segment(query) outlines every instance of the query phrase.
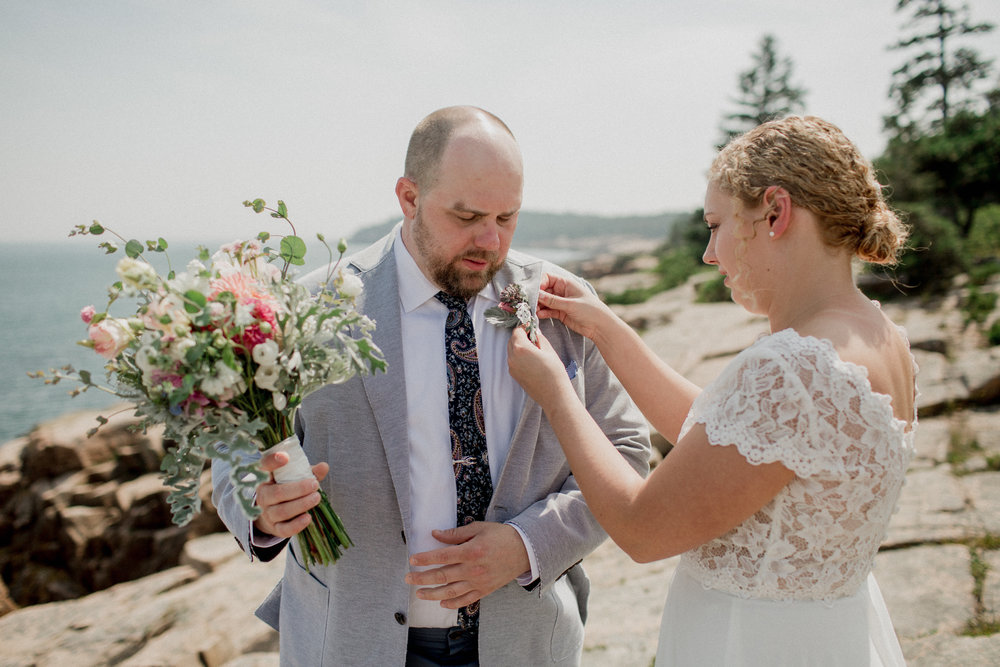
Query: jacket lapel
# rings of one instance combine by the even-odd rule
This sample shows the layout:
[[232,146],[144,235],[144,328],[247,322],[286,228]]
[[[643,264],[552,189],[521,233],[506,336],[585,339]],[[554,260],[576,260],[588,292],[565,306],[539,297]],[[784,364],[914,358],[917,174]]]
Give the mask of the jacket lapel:
[[[521,413],[513,433],[507,457],[497,481],[492,504],[505,503],[503,499],[505,490],[508,486],[507,479],[511,477],[514,489],[519,488],[525,473],[525,467],[531,459],[533,449],[536,442],[542,415],[542,411],[535,402],[525,395]],[[499,271],[493,281],[497,294],[507,285],[515,282],[521,284],[528,296],[532,312],[536,311],[539,285],[542,277],[541,261],[525,264],[514,261],[509,257],[503,268]]]
[[404,526],[409,530],[410,520],[409,440],[407,434],[407,415],[397,270],[392,245],[395,234],[394,230],[385,239],[353,257],[351,262],[359,271],[359,275],[364,283],[363,301],[359,303],[361,311],[376,322],[373,339],[382,351],[387,363],[387,372],[361,376],[384,449]]

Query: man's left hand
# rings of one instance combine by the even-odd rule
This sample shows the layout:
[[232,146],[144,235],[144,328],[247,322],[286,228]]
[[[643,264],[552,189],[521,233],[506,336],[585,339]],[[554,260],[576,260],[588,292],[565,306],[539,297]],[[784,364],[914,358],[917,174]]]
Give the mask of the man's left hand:
[[432,532],[435,539],[451,546],[415,554],[410,559],[410,564],[417,567],[439,565],[440,567],[407,573],[405,583],[421,587],[416,594],[420,599],[441,601],[442,607],[456,609],[471,604],[505,585],[530,569],[528,554],[519,533],[510,525],[492,522],[475,522],[458,528]]

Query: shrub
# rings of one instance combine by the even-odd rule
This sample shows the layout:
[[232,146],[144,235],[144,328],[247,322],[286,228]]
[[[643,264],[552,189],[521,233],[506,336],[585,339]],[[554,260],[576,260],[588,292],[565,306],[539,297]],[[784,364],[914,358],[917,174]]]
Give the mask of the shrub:
[[731,294],[729,288],[724,285],[725,276],[719,274],[705,281],[698,286],[697,291],[696,302],[702,303],[725,302],[731,300]]

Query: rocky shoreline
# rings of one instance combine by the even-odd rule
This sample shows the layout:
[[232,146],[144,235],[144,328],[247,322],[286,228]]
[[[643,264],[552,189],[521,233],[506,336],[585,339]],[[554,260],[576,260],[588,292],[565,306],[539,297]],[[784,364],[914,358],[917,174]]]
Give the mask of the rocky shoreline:
[[[156,433],[133,434],[119,416],[99,439],[83,439],[95,413],[79,413],[41,424],[28,436],[0,445],[0,607],[1,665],[277,665],[277,635],[251,614],[280,576],[282,561],[250,564],[229,535],[222,532],[210,506],[194,524],[183,529],[171,526],[156,468],[162,445]],[[876,574],[910,665],[1000,665],[1000,398],[1000,347],[988,347],[976,329],[965,326],[955,293],[930,301],[885,304],[886,313],[907,329],[921,371],[917,449],[889,535],[876,560]],[[638,566],[609,541],[584,561],[594,582],[583,664],[648,667],[655,652],[660,614],[676,559]],[[685,285],[619,311],[660,355],[695,381],[703,384],[766,329],[766,322],[731,304],[693,304],[697,276]],[[594,279],[600,292],[618,291],[646,280],[640,271]],[[1000,292],[1000,282],[982,288]]]

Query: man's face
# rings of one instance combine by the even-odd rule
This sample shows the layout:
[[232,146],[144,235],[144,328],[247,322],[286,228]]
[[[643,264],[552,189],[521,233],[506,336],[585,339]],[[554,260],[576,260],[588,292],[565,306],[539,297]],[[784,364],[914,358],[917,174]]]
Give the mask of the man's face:
[[419,189],[414,212],[404,229],[404,241],[424,274],[445,292],[468,299],[483,289],[495,275],[506,258],[516,226],[521,202],[522,176],[520,156],[513,139],[506,135],[487,137],[455,137],[449,142],[438,169],[436,182],[429,188]]

